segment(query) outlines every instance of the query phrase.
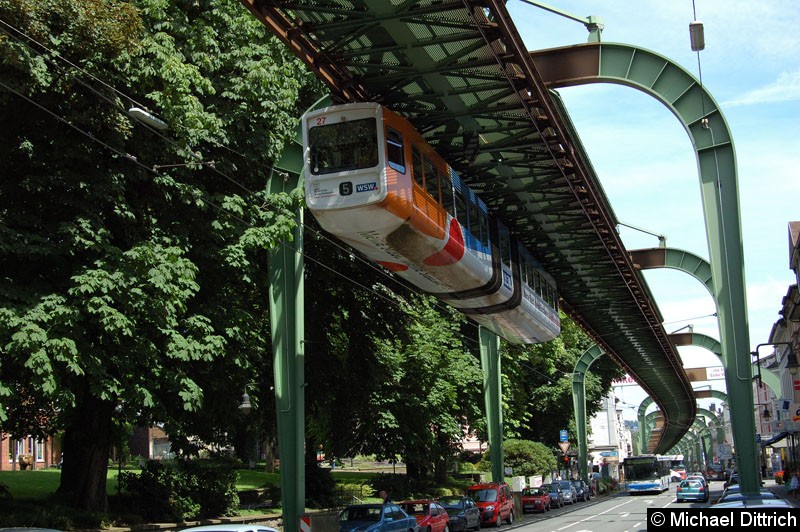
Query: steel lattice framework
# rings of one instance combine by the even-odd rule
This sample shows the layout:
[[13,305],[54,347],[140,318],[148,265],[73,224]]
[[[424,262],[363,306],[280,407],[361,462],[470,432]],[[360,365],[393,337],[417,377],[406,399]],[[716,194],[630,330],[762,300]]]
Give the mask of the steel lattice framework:
[[564,310],[655,399],[666,420],[654,451],[662,453],[676,445],[694,421],[696,408],[692,390],[675,347],[670,342],[648,288],[632,262],[617,233],[617,220],[557,92],[547,90],[502,1],[438,0],[308,0],[304,1],[242,0],[257,17],[326,83],[336,101],[377,101],[410,119],[413,124],[532,252],[557,282]]

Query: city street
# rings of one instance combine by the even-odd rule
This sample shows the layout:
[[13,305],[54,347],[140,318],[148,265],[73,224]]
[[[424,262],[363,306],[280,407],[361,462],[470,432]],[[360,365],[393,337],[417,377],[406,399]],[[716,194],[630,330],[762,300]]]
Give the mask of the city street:
[[[688,507],[709,507],[712,503],[676,503],[675,485],[669,491],[659,494],[651,494],[632,496],[622,492],[611,496],[596,498],[587,503],[582,502],[543,514],[525,514],[524,519],[518,519],[513,528],[523,531],[550,532],[631,532],[647,530],[647,508]],[[766,480],[764,486],[785,499],[786,493],[784,486],[776,485],[773,480]],[[723,482],[711,482],[711,502],[721,495],[723,488]],[[792,506],[798,506],[798,500],[791,500]]]

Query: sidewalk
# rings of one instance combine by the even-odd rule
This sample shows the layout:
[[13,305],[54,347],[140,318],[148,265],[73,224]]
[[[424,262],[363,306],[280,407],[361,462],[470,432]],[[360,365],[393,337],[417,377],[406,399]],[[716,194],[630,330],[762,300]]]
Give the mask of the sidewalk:
[[765,479],[763,488],[770,491],[782,499],[786,500],[788,502],[794,507],[800,507],[800,497],[795,498],[791,498],[786,488],[785,483],[780,485],[776,483],[774,479]]

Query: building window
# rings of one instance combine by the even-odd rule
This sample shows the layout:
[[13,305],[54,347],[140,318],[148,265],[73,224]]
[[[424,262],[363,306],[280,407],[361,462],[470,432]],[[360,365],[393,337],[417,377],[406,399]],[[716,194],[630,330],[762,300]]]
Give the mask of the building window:
[[44,462],[44,442],[40,440],[37,440],[35,446],[35,453],[36,461],[39,462]]

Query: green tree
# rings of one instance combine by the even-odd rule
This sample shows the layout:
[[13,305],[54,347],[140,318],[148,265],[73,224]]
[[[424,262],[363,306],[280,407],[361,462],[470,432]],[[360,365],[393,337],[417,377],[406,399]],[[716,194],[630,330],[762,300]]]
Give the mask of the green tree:
[[345,457],[363,453],[406,462],[410,478],[419,479],[434,475],[444,479],[447,461],[455,452],[465,430],[482,418],[482,379],[478,361],[473,355],[462,332],[464,318],[431,298],[418,296],[373,264],[367,262],[324,234],[309,220],[309,233],[306,239],[307,265],[307,293],[316,295],[307,301],[306,313],[325,327],[307,327],[306,376],[310,388],[326,391],[310,395],[308,405],[308,433],[312,450],[322,445],[328,456]]
[[[195,2],[68,0],[58,3],[0,0],[0,82],[0,154],[5,176],[0,183],[0,384],[0,421],[11,426],[25,427],[22,393],[42,404],[52,404],[56,414],[42,430],[63,427],[64,464],[59,494],[80,509],[105,511],[108,452],[117,431],[130,422],[164,422],[179,453],[195,452],[194,435],[207,442],[225,443],[238,418],[236,408],[245,382],[252,380],[253,368],[269,365],[266,250],[288,233],[299,198],[265,192],[271,164],[293,132],[296,118],[317,86],[309,74],[240,4],[218,0]],[[170,126],[163,135],[129,119],[123,111],[134,105],[152,107]]]
[[556,458],[552,449],[541,443],[528,440],[523,440],[512,439],[504,441],[504,456],[505,466],[511,467],[514,475],[521,475],[528,476],[548,474],[557,468]]
[[396,338],[378,342],[376,355],[386,378],[381,388],[373,393],[371,401],[381,412],[374,425],[375,438],[372,451],[381,456],[400,455],[406,464],[409,477],[413,479],[428,478],[433,472],[435,480],[443,482],[446,476],[448,459],[457,453],[464,435],[482,414],[482,374],[478,360],[471,354],[461,333],[464,317],[453,309],[443,307],[432,297],[415,296],[406,301],[401,301],[401,309],[409,319],[408,323]]
[[[577,360],[592,343],[586,334],[571,320],[562,314],[561,319],[561,335],[550,342],[532,345],[514,345],[503,342],[501,348],[503,376],[504,426],[506,437],[519,438],[541,442],[554,448],[558,442],[560,430],[567,429],[571,435],[575,434],[572,375]],[[601,406],[601,398],[611,390],[611,381],[621,375],[621,370],[607,357],[601,357],[592,366],[586,378],[587,417],[593,416]]]

